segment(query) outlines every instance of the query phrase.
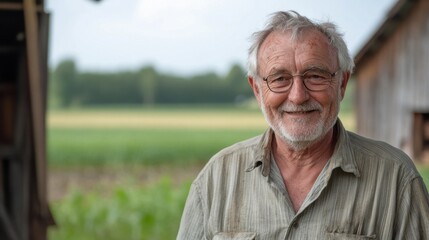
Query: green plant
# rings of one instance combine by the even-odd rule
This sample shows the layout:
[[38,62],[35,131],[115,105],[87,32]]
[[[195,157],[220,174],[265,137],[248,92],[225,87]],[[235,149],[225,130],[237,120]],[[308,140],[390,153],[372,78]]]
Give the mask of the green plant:
[[99,191],[93,191],[88,193],[74,192],[65,198],[52,204],[52,210],[58,226],[49,230],[49,238],[57,240],[67,240],[71,239],[90,240],[98,239],[109,240],[125,239],[130,240],[157,240],[174,239],[177,233],[182,212],[188,191],[190,183],[188,182],[178,186],[174,186],[169,178],[164,178],[162,181],[146,187],[140,187],[135,185],[117,188],[111,192]]

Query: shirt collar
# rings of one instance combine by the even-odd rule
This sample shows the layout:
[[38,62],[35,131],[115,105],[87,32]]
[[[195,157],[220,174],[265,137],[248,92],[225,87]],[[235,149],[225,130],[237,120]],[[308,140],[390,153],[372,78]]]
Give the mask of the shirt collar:
[[350,142],[348,133],[343,126],[342,122],[338,119],[334,127],[334,131],[336,132],[337,138],[336,146],[334,152],[329,161],[329,169],[341,168],[344,172],[353,173],[356,177],[360,177],[360,173],[358,168],[356,162],[353,152],[353,149]]
[[[341,168],[344,172],[353,173],[356,177],[360,176],[350,143],[349,139],[348,134],[339,118],[334,126],[334,130],[336,134],[337,138],[336,144],[334,152],[329,161],[327,166],[329,169],[329,175],[331,175],[333,169],[337,168]],[[269,175],[271,167],[271,143],[274,136],[274,133],[272,129],[267,129],[262,136],[260,141],[257,147],[255,160],[251,164],[246,171],[249,172],[255,169],[255,168],[262,167],[262,175],[266,177]]]
[[257,145],[255,159],[247,169],[246,171],[249,172],[253,170],[258,167],[262,167],[262,173],[264,177],[268,176],[270,172],[271,156],[271,143],[274,136],[274,133],[271,128],[270,128],[265,131]]

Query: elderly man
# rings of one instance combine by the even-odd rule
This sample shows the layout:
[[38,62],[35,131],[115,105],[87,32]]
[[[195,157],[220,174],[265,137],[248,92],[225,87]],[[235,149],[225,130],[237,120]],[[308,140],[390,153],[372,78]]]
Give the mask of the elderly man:
[[238,143],[221,151],[213,157],[192,184],[181,222],[178,239],[375,239],[429,239],[429,196],[422,179],[410,159],[401,151],[385,143],[368,139],[346,131],[337,116],[354,64],[344,41],[332,23],[315,23],[295,12],[278,12],[273,15],[265,29],[254,34],[253,43],[249,51],[249,68],[248,81],[270,127],[263,135]]

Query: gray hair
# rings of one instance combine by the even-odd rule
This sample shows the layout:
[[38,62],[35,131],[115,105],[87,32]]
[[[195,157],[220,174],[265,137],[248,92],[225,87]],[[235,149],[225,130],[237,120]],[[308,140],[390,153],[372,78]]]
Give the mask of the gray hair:
[[257,79],[258,73],[258,51],[261,45],[270,33],[277,31],[285,32],[290,30],[292,39],[297,39],[302,31],[306,29],[314,29],[319,31],[325,35],[328,38],[330,45],[336,49],[340,68],[343,71],[347,71],[352,73],[354,66],[354,61],[350,55],[346,44],[343,38],[343,34],[339,33],[335,24],[328,22],[316,23],[294,11],[289,11],[285,12],[281,11],[272,14],[271,17],[267,23],[265,29],[254,33],[251,38],[252,43],[248,53],[248,75]]

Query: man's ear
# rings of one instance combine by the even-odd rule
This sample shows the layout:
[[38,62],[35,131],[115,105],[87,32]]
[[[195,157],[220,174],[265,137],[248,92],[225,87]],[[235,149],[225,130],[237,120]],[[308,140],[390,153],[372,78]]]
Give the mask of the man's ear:
[[259,85],[257,81],[258,81],[258,80],[251,76],[248,76],[248,80],[249,84],[252,89],[256,99],[259,104],[260,101],[260,96]]
[[340,89],[341,93],[341,101],[344,98],[346,89],[350,76],[350,72],[346,71],[347,72],[343,72],[342,80]]

